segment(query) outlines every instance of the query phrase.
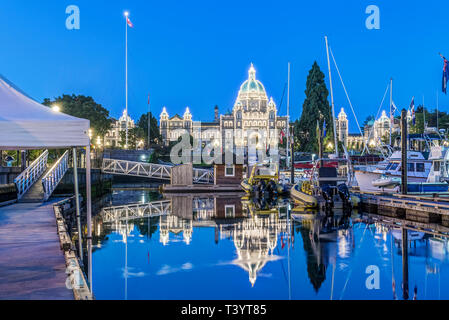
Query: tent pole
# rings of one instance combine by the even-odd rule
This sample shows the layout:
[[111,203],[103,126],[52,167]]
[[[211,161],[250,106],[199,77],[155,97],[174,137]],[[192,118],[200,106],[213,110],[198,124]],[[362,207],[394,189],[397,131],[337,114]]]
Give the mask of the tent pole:
[[76,208],[76,212],[77,222],[78,234],[79,250],[79,254],[81,261],[83,261],[82,232],[81,223],[80,208],[79,191],[78,174],[77,153],[76,148],[73,148],[73,158],[74,180],[75,196]]
[[92,285],[93,281],[92,276],[92,223],[91,218],[92,214],[91,199],[91,162],[90,141],[89,144],[86,148],[86,187],[87,209],[87,231],[88,233],[87,238],[88,260],[88,276],[90,287],[91,294],[93,295]]

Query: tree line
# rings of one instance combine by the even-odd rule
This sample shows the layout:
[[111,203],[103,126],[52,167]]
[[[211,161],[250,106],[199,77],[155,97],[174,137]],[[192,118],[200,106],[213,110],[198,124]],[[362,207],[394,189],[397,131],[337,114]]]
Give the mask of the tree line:
[[[50,107],[57,105],[61,112],[72,116],[89,120],[93,136],[93,144],[99,136],[104,146],[104,140],[108,131],[112,129],[114,122],[118,120],[111,117],[109,112],[106,108],[99,104],[90,96],[78,95],[74,94],[70,95],[65,94],[52,100],[48,98],[44,99],[43,105]],[[145,148],[149,146],[148,135],[148,117],[150,117],[150,133],[151,145],[161,144],[161,138],[159,130],[159,125],[157,120],[152,113],[147,112],[141,115],[134,128],[128,129],[128,138],[129,148],[134,149],[142,142]],[[121,132],[120,143],[123,148],[125,144],[125,132]]]

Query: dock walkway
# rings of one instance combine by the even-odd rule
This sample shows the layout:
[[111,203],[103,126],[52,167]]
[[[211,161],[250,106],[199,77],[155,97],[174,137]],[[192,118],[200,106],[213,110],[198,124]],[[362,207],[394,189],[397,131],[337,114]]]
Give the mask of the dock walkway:
[[66,266],[64,254],[60,249],[60,243],[57,231],[55,215],[53,209],[54,200],[44,204],[40,203],[20,203],[0,208],[0,300],[74,300],[73,291],[66,287]]

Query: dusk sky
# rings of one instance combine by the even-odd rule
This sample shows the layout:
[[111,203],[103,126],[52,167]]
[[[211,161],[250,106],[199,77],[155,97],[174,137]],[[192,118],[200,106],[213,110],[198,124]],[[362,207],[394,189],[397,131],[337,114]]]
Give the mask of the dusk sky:
[[[394,77],[394,101],[399,108],[407,108],[413,95],[417,104],[422,103],[423,94],[428,108],[435,109],[437,90],[440,98],[440,110],[449,111],[449,98],[441,93],[441,83],[443,62],[437,52],[449,55],[448,1],[395,1],[389,0],[353,1],[214,1],[107,1],[93,0],[49,1],[2,0],[0,4],[0,35],[2,46],[0,53],[0,73],[38,101],[66,94],[90,95],[110,111],[112,117],[119,117],[125,106],[125,20],[122,12],[128,9],[135,28],[129,30],[129,113],[135,120],[147,110],[147,96],[151,92],[152,110],[158,117],[164,105],[171,116],[183,112],[188,105],[195,120],[213,120],[214,106],[218,105],[222,113],[232,109],[241,83],[247,78],[249,66],[253,62],[259,79],[279,106],[287,76],[287,62],[292,64],[291,87],[291,115],[293,120],[301,116],[306,77],[314,61],[318,62],[328,81],[324,36],[327,34],[360,123],[370,114],[376,114],[390,78]],[[356,132],[356,125],[334,66],[333,68],[336,113],[343,107],[349,115],[350,131]],[[81,30],[67,30],[65,23],[68,16],[65,12],[68,5],[76,5],[80,8]],[[377,5],[380,9],[380,30],[368,30],[364,24],[368,16],[364,11],[368,5]],[[286,98],[279,113],[286,114]],[[388,109],[388,96],[382,109]]]

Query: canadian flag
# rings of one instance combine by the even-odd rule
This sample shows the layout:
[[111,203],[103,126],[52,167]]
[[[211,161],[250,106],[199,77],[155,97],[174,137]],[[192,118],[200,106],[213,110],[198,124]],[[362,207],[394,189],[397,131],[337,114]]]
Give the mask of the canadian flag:
[[281,130],[280,136],[281,144],[283,144],[283,140],[285,136],[285,134],[284,130]]
[[133,28],[134,26],[129,18],[127,16],[127,23],[130,28]]

